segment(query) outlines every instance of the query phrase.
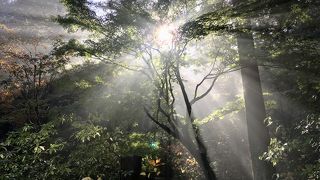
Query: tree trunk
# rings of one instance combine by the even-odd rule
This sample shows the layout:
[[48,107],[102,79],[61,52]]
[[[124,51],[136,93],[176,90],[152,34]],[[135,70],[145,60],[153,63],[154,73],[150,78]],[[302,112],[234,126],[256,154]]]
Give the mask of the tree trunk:
[[199,147],[199,152],[198,152],[200,157],[201,158],[196,161],[199,162],[201,169],[203,169],[204,174],[207,180],[215,180],[217,179],[215,174],[212,168],[211,169],[209,158],[207,153],[207,149],[204,145],[201,139],[199,143],[199,141],[200,137],[196,137],[196,140]]
[[240,57],[241,72],[244,92],[245,108],[246,117],[248,134],[249,146],[251,157],[252,162],[253,180],[271,180],[273,172],[272,166],[271,164],[261,160],[259,158],[262,154],[268,150],[269,140],[270,140],[268,130],[264,122],[266,115],[260,79],[258,66],[254,54],[254,46],[253,37],[251,33],[240,33],[237,38],[239,55]]
[[204,145],[200,137],[196,134],[195,133],[195,138],[196,144],[192,142],[193,137],[192,139],[189,134],[189,137],[187,138],[185,137],[179,140],[190,153],[196,160],[197,161],[202,172],[206,180],[218,180],[214,171],[211,167],[210,165],[210,161],[207,153],[207,149]]
[[183,137],[180,140],[194,157],[195,157],[200,167],[203,172],[206,179],[209,180],[216,180],[216,176],[213,170],[210,165],[210,161],[208,155],[207,149],[201,138],[199,127],[197,127],[192,124],[194,120],[192,113],[192,104],[191,104],[189,99],[182,79],[180,73],[179,64],[179,60],[178,63],[176,70],[175,68],[175,74],[181,90],[185,102],[187,113],[188,118],[187,123],[187,128],[191,128],[191,131],[187,131],[187,136],[189,139],[189,141],[193,139],[192,137],[194,137],[195,143],[191,143],[193,144],[191,146],[188,142],[188,139],[184,140],[185,137]]

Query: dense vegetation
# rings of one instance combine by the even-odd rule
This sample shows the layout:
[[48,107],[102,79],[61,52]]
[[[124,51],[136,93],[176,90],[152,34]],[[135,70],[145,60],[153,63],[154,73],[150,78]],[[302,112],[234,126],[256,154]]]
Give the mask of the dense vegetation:
[[[319,36],[320,4],[315,0],[220,1],[116,0],[104,1],[76,0],[60,0],[67,12],[51,18],[72,33],[84,32],[82,39],[53,39],[48,49],[36,38],[22,41],[18,33],[0,22],[1,32],[16,38],[0,39],[0,155],[0,179],[80,179],[84,178],[107,179],[134,178],[136,169],[126,169],[126,164],[134,163],[132,157],[142,157],[141,168],[138,173],[141,179],[171,179],[252,179],[256,180],[277,179],[320,179],[320,45]],[[75,65],[74,61],[82,62]],[[242,78],[242,83],[237,82]]]

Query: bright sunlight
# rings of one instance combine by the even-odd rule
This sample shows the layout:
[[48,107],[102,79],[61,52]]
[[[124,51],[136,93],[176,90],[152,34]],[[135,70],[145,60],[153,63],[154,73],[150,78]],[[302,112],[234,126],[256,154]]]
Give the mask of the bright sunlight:
[[157,44],[162,46],[165,45],[169,45],[173,42],[176,35],[176,31],[177,27],[176,27],[172,24],[164,24],[157,28],[157,29],[155,33],[155,40]]
[[186,0],[182,1],[154,0],[0,0],[0,180],[23,179],[132,180],[229,180],[320,179],[320,58],[320,23],[320,0],[265,0]]

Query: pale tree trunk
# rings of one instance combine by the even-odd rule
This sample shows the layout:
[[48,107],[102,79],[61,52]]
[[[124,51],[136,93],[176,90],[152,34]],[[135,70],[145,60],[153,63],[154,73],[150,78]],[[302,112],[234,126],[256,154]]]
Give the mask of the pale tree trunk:
[[272,180],[273,169],[271,164],[258,158],[267,150],[270,141],[268,130],[264,122],[266,115],[264,102],[261,85],[258,66],[254,54],[254,45],[252,33],[248,32],[249,33],[240,33],[237,38],[239,55],[240,57],[241,72],[244,92],[245,108],[246,119],[250,153],[252,162],[253,180]]

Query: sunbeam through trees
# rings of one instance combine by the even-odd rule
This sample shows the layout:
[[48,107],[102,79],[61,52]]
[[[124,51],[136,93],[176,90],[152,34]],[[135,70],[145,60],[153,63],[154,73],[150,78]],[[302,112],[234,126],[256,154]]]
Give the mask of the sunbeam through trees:
[[320,3],[316,0],[172,0],[46,0],[42,1],[28,0],[0,0],[0,179],[79,179],[83,180],[102,179],[140,180],[155,179],[171,180],[186,179],[225,180],[271,180],[306,179],[315,180],[320,178],[320,60],[319,22],[320,14]]

